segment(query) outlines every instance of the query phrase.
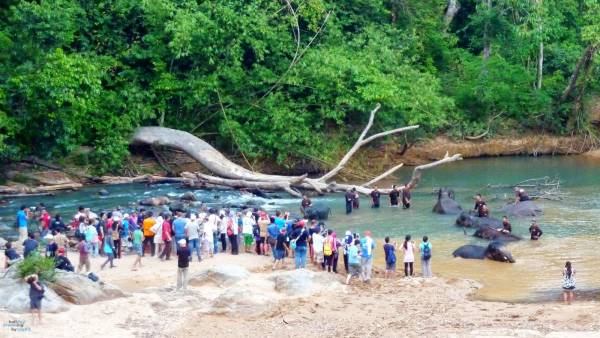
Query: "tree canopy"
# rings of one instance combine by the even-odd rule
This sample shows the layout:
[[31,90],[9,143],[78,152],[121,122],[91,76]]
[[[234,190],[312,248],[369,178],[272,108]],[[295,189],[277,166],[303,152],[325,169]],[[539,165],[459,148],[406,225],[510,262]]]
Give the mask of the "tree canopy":
[[600,68],[595,57],[600,47],[600,0],[460,0],[455,14],[445,16],[450,1],[434,0],[278,0],[7,0],[0,4],[0,156],[5,161],[32,154],[46,158],[65,156],[79,146],[93,147],[92,159],[98,172],[117,171],[128,154],[128,139],[137,126],[159,125],[190,131],[229,153],[242,153],[250,159],[273,158],[285,166],[314,155],[327,158],[352,141],[377,102],[382,105],[376,128],[417,124],[423,126],[413,138],[445,132],[459,138],[492,129],[490,136],[508,130],[562,133],[586,130],[585,101],[600,89]]

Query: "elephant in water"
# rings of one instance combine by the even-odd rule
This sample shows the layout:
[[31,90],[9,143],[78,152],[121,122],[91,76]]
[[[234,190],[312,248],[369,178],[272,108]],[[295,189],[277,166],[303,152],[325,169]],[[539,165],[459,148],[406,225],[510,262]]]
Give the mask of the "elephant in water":
[[457,214],[462,212],[462,208],[454,199],[454,192],[447,188],[440,188],[438,192],[438,199],[436,204],[433,208],[433,212],[440,214]]
[[326,220],[327,220],[330,214],[331,214],[331,210],[328,206],[317,204],[318,205],[313,205],[309,207],[304,210],[305,217],[309,219]]
[[542,210],[537,204],[530,200],[517,203],[510,203],[504,206],[501,211],[509,215],[521,217],[534,217],[540,215],[542,212]]
[[[490,227],[492,226],[482,225],[476,231],[473,236],[484,239],[488,240],[497,241],[514,241],[521,240],[521,237],[510,233],[506,233],[496,230],[499,228]],[[502,226],[498,227],[502,229]]]
[[165,196],[161,196],[157,197],[153,197],[145,199],[139,202],[141,204],[139,205],[148,206],[156,206],[167,205],[171,202],[169,198]]
[[505,262],[516,263],[510,252],[504,249],[503,248],[503,244],[500,242],[491,242],[487,247],[483,246],[475,245],[465,245],[460,247],[453,252],[453,257],[460,257],[464,259],[485,259],[485,258],[501,262]]
[[494,218],[486,217],[479,217],[472,214],[468,212],[464,212],[460,214],[455,223],[458,226],[469,228],[479,228],[483,226],[488,226],[494,228],[502,228],[502,221]]

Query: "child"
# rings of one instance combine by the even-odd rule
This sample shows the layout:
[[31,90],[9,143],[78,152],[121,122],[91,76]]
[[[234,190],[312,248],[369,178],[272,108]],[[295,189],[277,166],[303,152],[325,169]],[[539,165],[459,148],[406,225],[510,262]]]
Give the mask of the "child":
[[396,269],[396,258],[395,251],[396,241],[392,244],[390,244],[390,240],[389,236],[385,236],[385,244],[383,249],[384,249],[386,265],[386,270],[384,276],[384,278],[388,278],[392,276]]
[[40,325],[42,320],[41,311],[41,304],[44,293],[44,289],[41,285],[38,280],[38,275],[34,274],[27,277],[26,281],[30,286],[29,296],[30,298],[30,306],[32,317],[32,322],[35,323],[35,313],[37,313]]
[[136,253],[137,256],[132,268],[132,271],[136,271],[136,265],[140,265],[139,266],[141,269],[142,265],[141,259],[143,255],[142,244],[142,231],[138,226],[133,232],[133,238],[132,240],[133,244],[133,248]]
[[191,253],[190,249],[187,247],[186,239],[180,239],[177,244],[178,244],[177,252],[178,260],[177,285],[177,290],[181,289],[186,290],[188,281],[188,272],[189,264]]
[[348,254],[349,272],[346,280],[346,284],[349,285],[352,277],[360,278],[359,277],[361,274],[361,264],[359,254],[359,250],[358,246],[360,245],[360,239],[355,239],[352,245],[349,246],[348,250]]
[[287,252],[289,255],[289,248],[287,244],[289,241],[286,233],[286,229],[282,227],[279,234],[276,239],[275,250],[274,255],[275,261],[273,266],[273,270],[277,269],[276,268],[279,262],[282,268],[284,264],[284,258]]

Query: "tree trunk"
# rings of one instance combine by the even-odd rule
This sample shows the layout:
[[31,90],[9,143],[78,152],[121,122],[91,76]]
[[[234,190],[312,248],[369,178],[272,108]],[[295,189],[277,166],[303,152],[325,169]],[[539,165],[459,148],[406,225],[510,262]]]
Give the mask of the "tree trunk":
[[460,8],[460,4],[458,0],[448,0],[447,5],[446,11],[444,17],[444,21],[446,28],[448,28],[452,22],[456,14],[459,10]]
[[582,55],[578,61],[572,74],[570,78],[567,86],[564,90],[559,101],[560,102],[564,102],[570,95],[576,87],[579,76],[582,70],[584,70],[591,66],[591,62],[596,51],[597,47],[592,45],[588,45],[584,51]]
[[539,91],[542,87],[543,68],[544,56],[544,46],[543,42],[540,42],[539,47],[538,62],[536,87]]

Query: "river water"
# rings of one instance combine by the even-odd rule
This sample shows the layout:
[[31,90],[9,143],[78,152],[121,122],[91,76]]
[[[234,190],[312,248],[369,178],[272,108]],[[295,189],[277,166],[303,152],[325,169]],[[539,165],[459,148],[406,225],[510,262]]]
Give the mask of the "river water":
[[[600,266],[597,262],[600,234],[600,173],[600,163],[587,160],[581,157],[510,157],[464,160],[433,169],[424,173],[422,182],[413,193],[413,207],[408,210],[387,207],[387,197],[382,197],[382,209],[370,209],[367,197],[361,197],[361,208],[350,215],[345,215],[343,197],[338,193],[312,199],[332,207],[332,215],[326,223],[340,233],[349,230],[361,232],[369,228],[378,239],[388,235],[400,243],[406,234],[411,234],[416,241],[428,234],[433,246],[433,272],[445,277],[468,278],[481,282],[484,286],[475,296],[480,299],[522,302],[554,300],[561,296],[561,273],[565,260],[571,260],[577,272],[577,288],[580,296],[595,300],[600,294]],[[560,201],[537,200],[545,212],[537,219],[545,234],[539,242],[529,241],[527,231],[530,219],[511,219],[514,233],[521,235],[526,239],[506,246],[516,260],[514,264],[489,261],[455,259],[451,255],[453,250],[464,244],[485,244],[486,242],[464,234],[462,229],[454,226],[455,216],[438,215],[430,212],[436,201],[435,190],[440,187],[454,188],[457,201],[466,209],[471,208],[474,194],[482,192],[492,210],[491,217],[501,218],[502,214],[499,210],[513,194],[509,188],[485,188],[489,185],[511,185],[526,179],[545,176],[559,179],[564,199]],[[0,225],[8,226],[14,223],[14,216],[20,204],[33,205],[42,202],[48,206],[52,214],[60,213],[70,219],[80,204],[95,210],[120,206],[132,208],[141,198],[163,195],[176,196],[184,192],[173,185],[159,185],[151,187],[138,184],[103,187],[87,187],[76,192],[62,193],[57,195],[14,199],[0,209]],[[216,206],[228,203],[242,204],[251,200],[270,210],[288,210],[294,213],[298,210],[299,200],[282,194],[281,198],[267,200],[233,191],[217,191],[197,190],[196,193],[200,200]],[[404,168],[396,175],[401,183],[410,177],[411,168]],[[101,197],[95,192],[104,187],[110,192],[109,196]],[[397,270],[401,270],[401,254]],[[383,266],[383,258],[375,259]]]

